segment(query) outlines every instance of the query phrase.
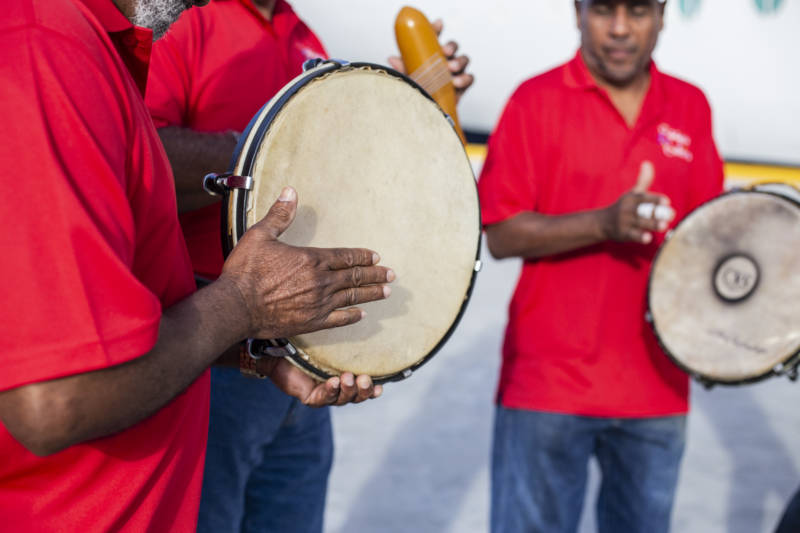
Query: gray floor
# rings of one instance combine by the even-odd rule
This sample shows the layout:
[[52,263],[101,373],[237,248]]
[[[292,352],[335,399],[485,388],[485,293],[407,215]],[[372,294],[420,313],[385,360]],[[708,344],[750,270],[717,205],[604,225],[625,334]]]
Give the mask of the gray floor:
[[[495,262],[487,256],[468,309],[454,336],[435,358],[407,381],[387,386],[383,399],[334,410],[336,450],[326,515],[326,533],[353,532],[406,533],[463,533],[487,531],[488,517],[488,464],[493,398],[507,303],[518,273],[518,261]],[[683,533],[751,533],[772,531],[784,504],[800,481],[800,412],[794,408],[800,393],[800,385],[774,378],[760,384],[737,388],[693,389],[693,408],[689,424],[689,441],[681,475],[673,521],[673,531]],[[580,529],[581,533],[593,532],[592,504],[598,480],[593,466],[590,490]]]

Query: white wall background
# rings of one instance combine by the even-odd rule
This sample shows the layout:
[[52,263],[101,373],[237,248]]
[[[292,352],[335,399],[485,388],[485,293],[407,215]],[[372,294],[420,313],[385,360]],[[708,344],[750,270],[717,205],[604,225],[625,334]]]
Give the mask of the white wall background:
[[[725,158],[800,165],[800,0],[783,0],[778,10],[770,14],[759,13],[754,0],[684,0],[685,4],[700,5],[691,18],[683,14],[677,0],[668,0],[665,29],[655,55],[661,69],[697,84],[706,91],[715,114],[716,139]],[[444,40],[455,38],[472,60],[470,69],[476,76],[476,83],[463,100],[459,112],[462,123],[468,129],[487,131],[492,129],[508,96],[523,79],[570,59],[576,50],[578,39],[571,0],[415,0],[413,4],[432,18],[441,17],[445,20]],[[393,27],[395,15],[406,2],[399,0],[292,0],[295,9],[319,35],[333,57],[382,63],[395,49]]]

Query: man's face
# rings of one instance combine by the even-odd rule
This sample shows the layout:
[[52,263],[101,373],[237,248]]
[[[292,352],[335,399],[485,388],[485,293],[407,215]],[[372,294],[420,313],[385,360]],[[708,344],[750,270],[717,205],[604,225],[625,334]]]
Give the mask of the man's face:
[[584,0],[575,2],[584,58],[591,72],[609,84],[620,87],[628,86],[647,70],[659,33],[663,27],[663,17],[664,5],[656,0]]
[[153,36],[155,40],[159,39],[178,18],[183,11],[197,5],[201,6],[207,4],[209,0],[134,0],[133,5],[133,16],[131,20],[134,25],[154,30],[153,31]]

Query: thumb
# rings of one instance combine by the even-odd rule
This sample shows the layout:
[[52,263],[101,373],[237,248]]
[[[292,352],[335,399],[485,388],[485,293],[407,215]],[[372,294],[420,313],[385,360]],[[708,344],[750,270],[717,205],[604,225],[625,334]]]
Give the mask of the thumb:
[[641,163],[638,179],[632,190],[635,192],[646,192],[652,184],[654,179],[654,166],[650,161],[646,160]]
[[431,25],[434,30],[436,34],[438,38],[440,36],[443,29],[443,22],[441,18],[438,18],[432,22]]
[[264,225],[269,235],[273,239],[277,239],[291,224],[295,217],[297,209],[297,192],[291,187],[285,187],[282,191],[279,197],[259,224]]

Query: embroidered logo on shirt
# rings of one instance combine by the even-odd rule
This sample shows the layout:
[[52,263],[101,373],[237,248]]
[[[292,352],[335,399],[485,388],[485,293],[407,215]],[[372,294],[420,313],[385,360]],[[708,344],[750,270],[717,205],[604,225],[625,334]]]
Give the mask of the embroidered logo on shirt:
[[686,134],[672,127],[665,123],[661,123],[656,130],[658,131],[657,142],[662,148],[664,155],[668,157],[677,157],[690,163],[693,159],[693,154],[690,150],[691,142],[691,138]]

